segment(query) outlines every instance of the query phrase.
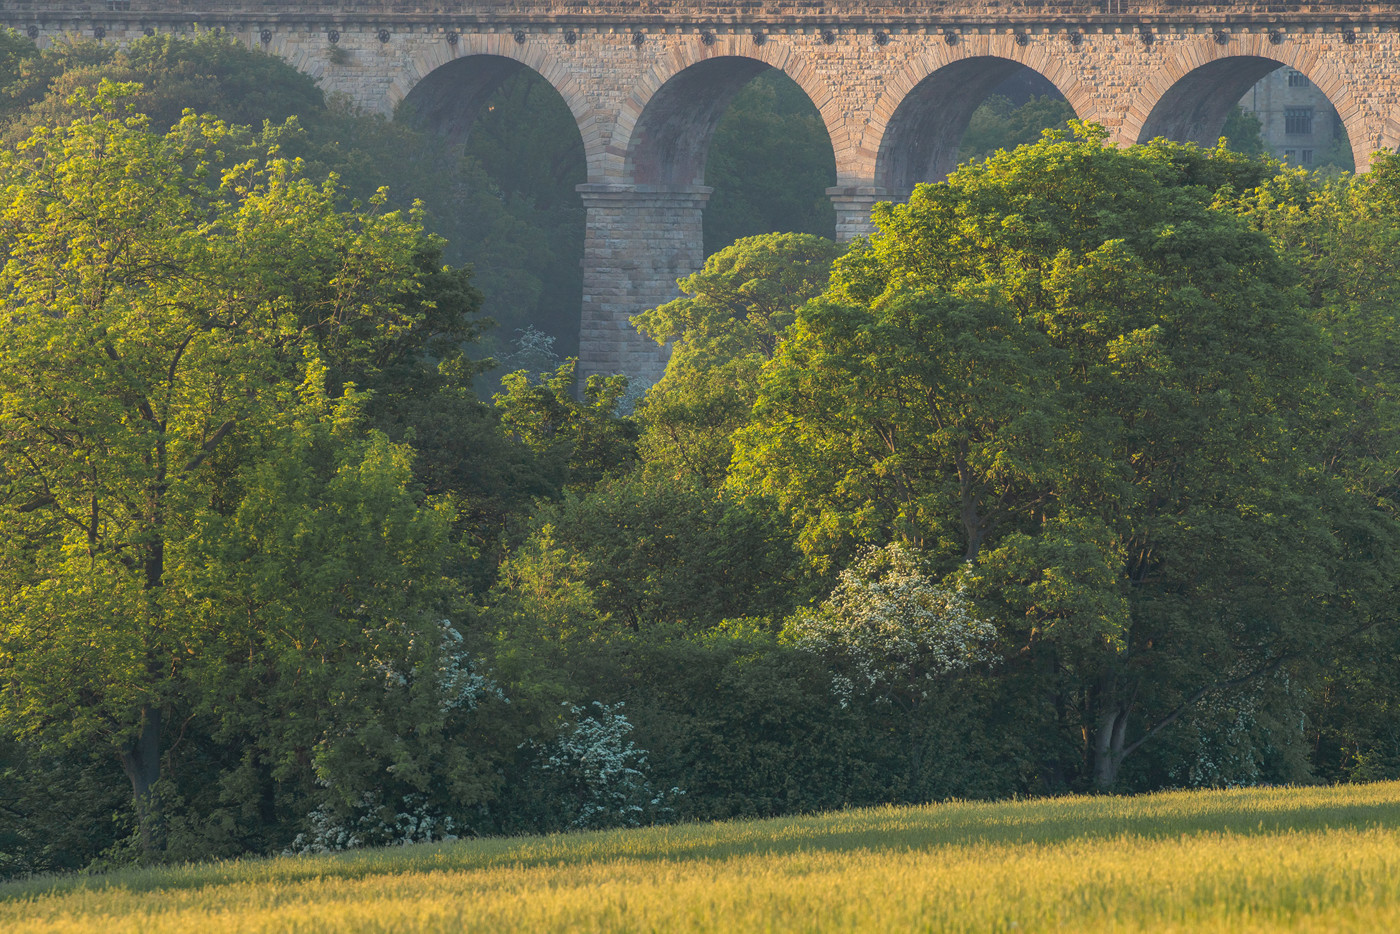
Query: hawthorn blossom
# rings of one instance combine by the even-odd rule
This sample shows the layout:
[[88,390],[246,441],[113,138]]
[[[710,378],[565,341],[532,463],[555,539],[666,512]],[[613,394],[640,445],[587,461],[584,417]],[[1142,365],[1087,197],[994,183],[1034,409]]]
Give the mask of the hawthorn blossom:
[[882,549],[868,548],[851,566],[841,572],[837,586],[817,611],[800,613],[788,622],[787,633],[797,647],[820,655],[834,668],[833,692],[845,707],[857,693],[912,706],[925,698],[938,680],[994,659],[995,625],[977,617],[964,591],[936,585],[921,569],[917,554],[896,543]]

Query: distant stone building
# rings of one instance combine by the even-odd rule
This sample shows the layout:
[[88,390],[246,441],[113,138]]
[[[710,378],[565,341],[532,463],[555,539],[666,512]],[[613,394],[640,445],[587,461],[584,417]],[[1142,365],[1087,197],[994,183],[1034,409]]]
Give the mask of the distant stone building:
[[1344,125],[1336,109],[1322,91],[1300,71],[1285,66],[1270,73],[1252,87],[1239,102],[1243,110],[1254,115],[1262,124],[1261,135],[1265,144],[1273,154],[1291,165],[1312,168],[1328,163],[1337,164],[1344,160],[1350,162],[1350,145],[1337,145],[1347,137]]

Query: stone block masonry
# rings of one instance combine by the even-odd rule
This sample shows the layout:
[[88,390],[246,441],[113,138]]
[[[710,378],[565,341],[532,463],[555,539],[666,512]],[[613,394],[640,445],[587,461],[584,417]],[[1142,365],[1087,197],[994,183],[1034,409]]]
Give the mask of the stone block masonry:
[[1284,65],[1305,74],[1337,108],[1362,171],[1375,151],[1400,147],[1400,3],[1292,2],[1197,3],[1186,0],[1047,0],[860,2],[849,0],[740,0],[731,3],[623,0],[565,4],[553,0],[275,2],[268,0],[0,0],[0,22],[43,44],[76,35],[119,43],[157,32],[218,28],[283,58],[364,109],[388,114],[403,104],[435,118],[444,132],[462,134],[495,85],[514,70],[531,67],[556,89],[574,114],[584,146],[589,181],[579,189],[587,210],[580,373],[623,372],[649,382],[664,368],[665,352],[636,334],[627,319],[678,294],[674,282],[702,264],[701,217],[709,191],[703,184],[705,158],[715,125],[734,92],[763,69],[780,68],[808,94],[825,123],[836,159],[837,183],[829,189],[843,240],[866,233],[870,206],[946,174],[973,108],[1002,76],[1030,67],[1057,87],[1081,118],[1104,125],[1118,145],[1163,136],[1213,145],[1230,107],[1259,77]]

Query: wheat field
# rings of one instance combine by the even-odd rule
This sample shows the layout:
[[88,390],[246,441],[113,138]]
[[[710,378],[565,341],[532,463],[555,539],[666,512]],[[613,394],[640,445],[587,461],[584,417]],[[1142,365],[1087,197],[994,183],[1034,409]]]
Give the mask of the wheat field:
[[807,817],[448,843],[327,856],[243,860],[96,875],[42,878],[0,886],[0,932],[173,932],[816,931],[1400,931],[1400,782],[1353,786],[1166,793],[1137,797],[1084,797],[1001,803],[951,803],[912,808],[876,808]]

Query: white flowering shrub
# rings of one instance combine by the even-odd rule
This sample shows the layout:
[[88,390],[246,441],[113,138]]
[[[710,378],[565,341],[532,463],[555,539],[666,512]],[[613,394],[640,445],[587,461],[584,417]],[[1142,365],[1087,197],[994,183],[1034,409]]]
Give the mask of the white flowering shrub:
[[[1308,779],[1310,770],[1306,762],[1306,726],[1307,692],[1299,689],[1284,669],[1249,685],[1244,691],[1209,693],[1175,728],[1171,742],[1179,752],[1168,759],[1167,777],[1180,787],[1235,788]],[[1241,659],[1231,674],[1234,678],[1258,664],[1256,659]]]
[[392,808],[381,803],[379,793],[367,791],[347,814],[339,814],[331,806],[323,804],[308,815],[309,831],[297,835],[284,855],[317,854],[343,851],[365,846],[392,846],[455,839],[453,818],[436,814],[424,796],[416,794],[407,795]]
[[477,670],[475,662],[463,647],[463,637],[448,619],[440,622],[440,648],[435,675],[441,695],[441,712],[446,713],[453,710],[474,711],[481,700],[489,696],[505,703],[510,703],[500,687],[493,679]]
[[428,621],[404,640],[376,630],[364,630],[370,649],[359,663],[369,682],[378,686],[365,717],[342,726],[319,745],[314,759],[319,785],[327,791],[321,804],[306,816],[307,829],[294,839],[287,853],[325,853],[367,846],[390,846],[455,838],[458,828],[451,814],[460,814],[463,802],[451,800],[443,789],[452,787],[448,768],[461,762],[446,746],[454,741],[453,726],[488,698],[510,703],[496,682],[480,671],[451,620]]
[[[407,659],[380,656],[378,650],[362,663],[380,677],[387,689],[406,688],[429,677],[440,697],[439,708],[443,714],[456,710],[468,712],[475,710],[479,702],[488,696],[509,704],[508,699],[495,681],[477,670],[475,662],[464,648],[464,638],[449,619],[439,620],[436,630],[437,645],[425,655],[420,649],[417,634],[408,639]],[[375,635],[369,630],[365,629],[367,636]]]
[[523,329],[516,329],[517,338],[512,339],[513,350],[497,359],[497,367],[503,372],[509,373],[521,370],[527,371],[532,378],[550,374],[556,370],[561,362],[554,348],[556,338],[533,326],[528,326]]
[[1183,787],[1231,788],[1258,785],[1262,774],[1252,735],[1255,727],[1255,712],[1252,699],[1246,698],[1232,711],[1213,711],[1220,715],[1213,718],[1197,717],[1182,727],[1186,745],[1195,754],[1176,761],[1168,770],[1169,777]]
[[670,812],[666,801],[685,792],[675,787],[660,793],[653,790],[647,778],[647,753],[628,738],[634,727],[622,712],[623,702],[607,705],[594,701],[587,708],[566,703],[571,720],[554,741],[542,747],[539,768],[550,777],[564,814],[564,823],[571,829],[638,826],[653,822]]
[[857,693],[911,707],[925,698],[939,679],[978,664],[992,662],[995,625],[976,616],[963,590],[940,587],[922,571],[917,554],[896,543],[881,549],[870,548],[841,573],[836,588],[816,612],[799,613],[787,623],[786,635],[796,647],[821,655],[833,669],[833,691],[845,707]]

